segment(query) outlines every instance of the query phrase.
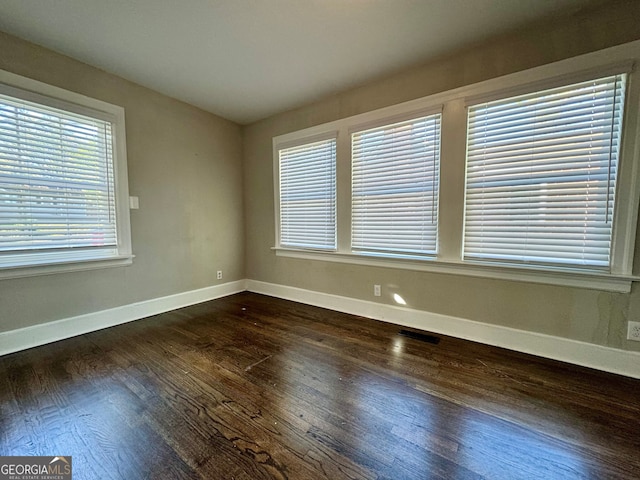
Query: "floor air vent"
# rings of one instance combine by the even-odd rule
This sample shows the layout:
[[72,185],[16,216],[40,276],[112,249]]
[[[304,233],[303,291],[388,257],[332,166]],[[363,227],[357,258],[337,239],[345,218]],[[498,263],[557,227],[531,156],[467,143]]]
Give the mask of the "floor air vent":
[[432,335],[415,332],[403,329],[399,333],[404,336],[425,342],[433,344],[439,344],[440,338]]

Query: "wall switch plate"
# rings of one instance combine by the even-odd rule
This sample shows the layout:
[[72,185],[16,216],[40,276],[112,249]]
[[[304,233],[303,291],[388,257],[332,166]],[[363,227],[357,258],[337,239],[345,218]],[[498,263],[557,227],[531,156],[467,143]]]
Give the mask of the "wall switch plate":
[[379,285],[374,285],[374,296],[378,296],[377,297],[381,296],[381,286]]
[[627,339],[629,340],[640,341],[640,322],[629,321],[628,324],[628,332]]
[[139,197],[135,196],[130,196],[129,199],[130,209],[139,209]]

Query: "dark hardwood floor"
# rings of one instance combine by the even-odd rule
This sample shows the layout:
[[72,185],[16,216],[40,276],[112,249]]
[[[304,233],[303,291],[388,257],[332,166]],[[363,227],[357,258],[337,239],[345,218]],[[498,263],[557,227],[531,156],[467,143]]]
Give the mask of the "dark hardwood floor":
[[73,455],[74,479],[332,479],[640,479],[640,381],[638,381],[443,336],[437,345],[399,334],[401,327],[250,293],[243,293],[0,358],[0,455]]

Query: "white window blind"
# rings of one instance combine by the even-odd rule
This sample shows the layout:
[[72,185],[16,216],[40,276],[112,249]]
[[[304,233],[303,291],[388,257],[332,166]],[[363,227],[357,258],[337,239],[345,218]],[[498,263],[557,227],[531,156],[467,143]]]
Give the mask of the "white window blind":
[[26,257],[46,256],[51,253],[115,248],[117,241],[111,123],[90,117],[5,95],[0,95],[0,264],[16,263],[16,255]]
[[279,150],[280,194],[280,246],[328,250],[336,250],[336,139],[333,138]]
[[466,208],[464,239],[464,259],[605,269],[609,268],[616,180],[622,123],[626,75],[617,75],[507,99],[471,106],[468,113]]
[[386,253],[401,255],[416,255],[435,254],[437,249],[437,227],[441,113],[358,132],[352,134],[352,250],[361,252]]

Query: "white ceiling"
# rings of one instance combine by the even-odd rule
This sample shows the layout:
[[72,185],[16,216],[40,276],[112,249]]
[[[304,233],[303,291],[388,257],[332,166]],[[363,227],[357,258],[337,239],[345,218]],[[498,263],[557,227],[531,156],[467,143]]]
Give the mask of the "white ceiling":
[[538,18],[551,16],[583,7],[599,0],[0,0],[0,29],[75,58],[242,124],[249,123],[416,64],[447,52],[509,30]]

